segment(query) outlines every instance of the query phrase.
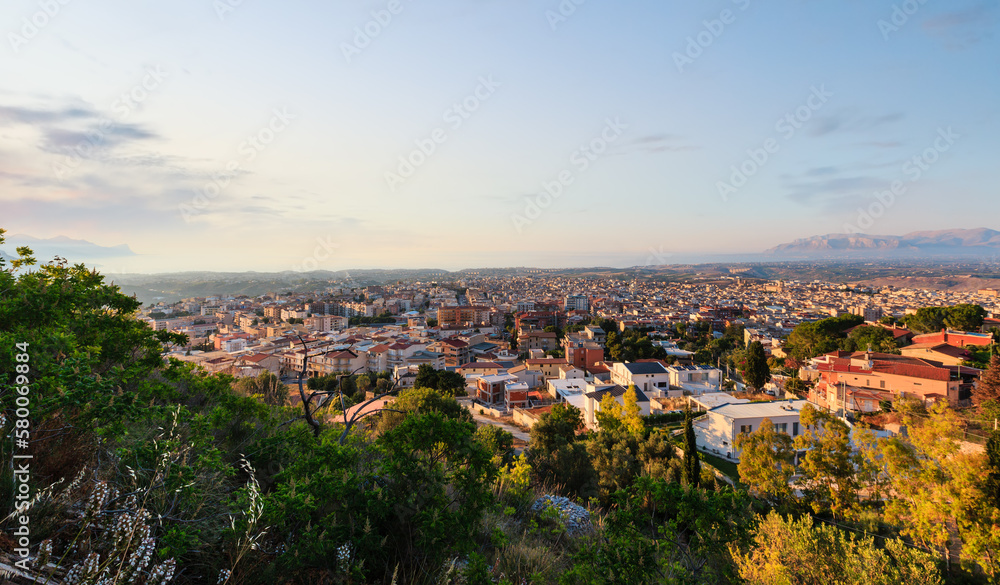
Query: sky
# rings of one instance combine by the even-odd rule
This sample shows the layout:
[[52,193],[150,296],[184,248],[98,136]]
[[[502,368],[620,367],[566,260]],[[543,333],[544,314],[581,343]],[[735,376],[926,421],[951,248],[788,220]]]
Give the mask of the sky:
[[105,246],[127,245],[135,255],[101,259],[105,272],[340,270],[354,268],[422,268],[626,266],[667,263],[690,254],[758,252],[793,239],[828,233],[902,234],[919,230],[988,227],[1000,214],[1000,119],[1000,2],[972,0],[770,0],[350,0],[3,0],[0,17],[0,229],[37,238],[67,237]]

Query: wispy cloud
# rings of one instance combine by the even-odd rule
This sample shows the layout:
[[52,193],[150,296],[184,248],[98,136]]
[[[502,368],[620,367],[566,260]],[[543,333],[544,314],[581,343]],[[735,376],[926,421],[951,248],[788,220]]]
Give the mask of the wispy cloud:
[[923,22],[922,28],[929,36],[941,40],[948,49],[955,50],[967,49],[985,39],[992,37],[1000,8],[995,2],[989,3],[984,2],[963,10],[947,12],[930,18]]
[[861,114],[857,109],[849,108],[823,116],[819,116],[811,122],[807,130],[808,135],[815,137],[823,136],[837,132],[866,132],[901,120],[905,117],[903,113],[897,112],[874,116]]

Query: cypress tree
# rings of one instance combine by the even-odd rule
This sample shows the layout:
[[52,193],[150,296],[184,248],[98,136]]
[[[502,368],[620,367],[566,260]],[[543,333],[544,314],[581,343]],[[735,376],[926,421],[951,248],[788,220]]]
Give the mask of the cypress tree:
[[682,479],[685,484],[697,487],[700,482],[700,459],[696,447],[696,439],[693,427],[693,419],[689,405],[685,410],[684,455]]

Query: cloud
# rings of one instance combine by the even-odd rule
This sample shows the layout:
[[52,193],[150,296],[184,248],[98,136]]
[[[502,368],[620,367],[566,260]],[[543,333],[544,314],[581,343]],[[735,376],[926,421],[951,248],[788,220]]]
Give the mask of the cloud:
[[832,167],[821,167],[807,171],[800,177],[786,181],[786,186],[789,190],[787,196],[791,200],[806,206],[820,206],[828,210],[836,210],[855,201],[866,198],[870,193],[885,188],[885,180],[866,175],[836,176],[840,171]]
[[679,135],[664,133],[657,133],[639,137],[626,144],[625,150],[639,151],[648,153],[671,152],[680,152],[697,150],[701,147],[695,145],[685,144],[685,138]]
[[54,109],[41,109],[25,107],[0,105],[0,121],[7,122],[9,126],[17,123],[33,125],[72,121],[96,117],[97,113],[91,108],[76,106]]
[[997,17],[997,4],[981,3],[966,9],[943,13],[923,21],[922,28],[926,34],[943,42],[948,49],[955,50],[960,50],[968,48],[992,36]]
[[807,134],[814,137],[819,137],[838,132],[866,132],[903,119],[905,115],[900,112],[885,114],[877,116],[864,115],[854,108],[849,108],[829,115],[816,117],[808,126]]
[[131,141],[145,140],[159,138],[157,134],[137,125],[125,124],[113,124],[102,131],[99,125],[94,125],[88,130],[70,130],[59,128],[50,128],[43,130],[43,140],[41,149],[47,152],[64,153],[80,147],[82,149],[90,145],[97,144],[99,149],[111,149]]

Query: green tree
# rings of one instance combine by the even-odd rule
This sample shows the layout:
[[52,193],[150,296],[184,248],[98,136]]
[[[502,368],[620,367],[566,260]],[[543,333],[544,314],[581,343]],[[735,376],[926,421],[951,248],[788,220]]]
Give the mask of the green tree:
[[288,390],[285,384],[280,381],[273,373],[265,371],[260,373],[256,378],[243,378],[234,383],[234,389],[238,392],[246,396],[259,396],[266,404],[274,406],[285,406],[289,404]]
[[979,331],[982,327],[984,321],[987,316],[987,312],[980,305],[966,304],[959,304],[947,309],[944,321],[945,326],[951,329],[959,331]]
[[418,371],[414,381],[414,388],[426,388],[437,389],[437,383],[438,371],[432,366],[428,364],[422,364],[418,367]]
[[641,476],[631,487],[615,493],[603,529],[594,545],[581,546],[575,555],[572,568],[560,577],[559,584],[566,585],[682,583],[696,585],[738,582],[729,548],[742,549],[750,543],[750,530],[754,523],[746,493],[727,488],[711,491]]
[[361,582],[389,582],[395,569],[400,582],[417,582],[421,575],[436,575],[448,556],[456,551],[471,552],[480,522],[492,500],[492,483],[497,473],[487,449],[474,439],[474,424],[435,412],[413,414],[369,445],[354,440],[341,446],[333,434],[325,435],[318,445],[299,456],[281,476],[282,481],[267,498],[267,519],[280,542],[288,543],[275,560],[271,582],[289,580],[306,581],[318,571]]
[[685,408],[684,431],[684,442],[683,446],[684,452],[682,482],[686,485],[698,486],[701,478],[701,473],[700,458],[697,449],[695,433],[693,427],[693,416],[689,406]]
[[770,369],[767,363],[767,359],[762,345],[758,340],[748,344],[745,368],[741,373],[747,385],[757,391],[763,388],[766,383],[770,381],[771,377]]
[[916,333],[931,333],[940,331],[946,328],[947,309],[942,307],[925,307],[917,310],[915,314],[909,315],[904,318],[905,325],[911,330]]
[[472,423],[473,419],[472,414],[451,396],[430,388],[414,388],[400,391],[396,400],[391,403],[389,410],[382,413],[378,426],[379,431],[384,433],[400,424],[409,416],[416,414],[437,413],[447,418]]
[[852,315],[845,315],[813,322],[799,324],[789,336],[786,342],[786,351],[800,362],[822,354],[834,351],[838,348],[840,340],[844,338],[844,331],[851,328],[864,323],[863,317]]
[[734,447],[740,451],[740,460],[738,466],[740,480],[747,485],[752,494],[776,503],[788,502],[792,495],[789,482],[794,472],[792,438],[786,433],[778,432],[769,418],[765,418],[757,429],[750,433],[737,435]]
[[509,464],[513,460],[514,454],[514,450],[513,446],[514,438],[512,434],[494,425],[487,424],[477,427],[475,434],[475,439],[492,455],[497,466]]
[[830,414],[806,404],[800,412],[800,423],[805,426],[804,432],[794,439],[795,448],[807,450],[799,465],[804,477],[803,482],[807,500],[816,512],[828,510],[836,517],[842,518],[853,510],[857,501],[858,487],[856,473],[858,458],[850,445],[850,429],[844,422]]
[[870,347],[873,352],[881,353],[896,354],[900,353],[893,334],[888,330],[881,327],[864,325],[856,328],[850,333],[846,339],[841,342],[841,349],[852,352],[857,351],[867,351]]
[[586,497],[596,494],[594,470],[584,442],[577,441],[577,430],[583,429],[583,416],[579,409],[564,403],[555,404],[549,413],[543,413],[531,428],[527,462],[531,467],[535,484],[560,487],[568,493]]
[[882,546],[876,546],[873,536],[859,538],[824,524],[814,525],[807,516],[794,521],[790,516],[787,520],[772,510],[754,529],[753,542],[746,554],[732,548],[740,579],[751,585],[835,583],[847,585],[893,585],[901,583],[925,585],[939,585],[945,582],[933,557],[907,547],[903,541],[891,538]]

